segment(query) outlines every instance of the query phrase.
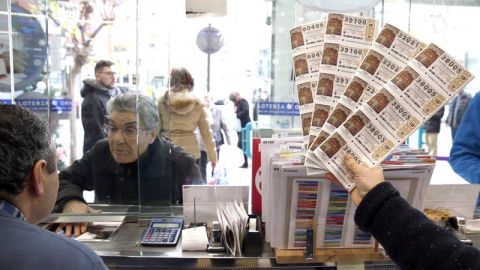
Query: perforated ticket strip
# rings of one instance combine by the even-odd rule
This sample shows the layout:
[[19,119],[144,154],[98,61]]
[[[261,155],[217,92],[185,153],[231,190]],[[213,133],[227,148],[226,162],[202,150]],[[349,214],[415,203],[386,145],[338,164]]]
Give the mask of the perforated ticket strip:
[[346,189],[350,190],[355,187],[352,174],[347,171],[343,163],[344,155],[351,155],[358,164],[364,164],[370,167],[379,165],[381,161],[436,112],[440,109],[469,82],[473,79],[473,75],[446,52],[434,44],[430,44],[413,59],[364,104],[358,109],[315,150],[314,154],[326,169],[333,173]]
[[299,107],[302,129],[302,133],[304,137],[304,145],[308,147],[308,137],[310,130],[310,124],[314,106],[312,90],[311,89],[313,81],[317,77],[312,75],[317,74],[323,50],[323,46],[325,31],[325,23],[324,19],[319,21],[305,24],[296,27],[290,30],[290,34],[292,50],[293,64],[295,79],[295,88],[299,103]]
[[[314,97],[314,104],[309,133],[309,144],[310,146],[321,133],[322,127],[344,91],[371,45],[375,35],[376,24],[376,20],[372,18],[368,18],[352,16],[334,13],[329,13],[327,19],[323,48],[322,57],[316,81],[312,83],[312,89]],[[316,159],[312,152],[306,152],[306,166],[311,165],[319,168],[320,164]]]
[[[315,150],[318,146],[342,124],[354,111],[358,109],[369,99],[380,90],[383,85],[388,81],[393,78],[396,73],[407,64],[407,62],[420,52],[427,45],[411,35],[389,24],[385,24],[356,71],[354,76],[349,82],[334,108],[322,127],[321,131],[310,146],[310,153]],[[311,154],[308,157],[316,161],[307,165],[315,168],[319,161],[313,158]],[[311,168],[308,172],[315,172]]]

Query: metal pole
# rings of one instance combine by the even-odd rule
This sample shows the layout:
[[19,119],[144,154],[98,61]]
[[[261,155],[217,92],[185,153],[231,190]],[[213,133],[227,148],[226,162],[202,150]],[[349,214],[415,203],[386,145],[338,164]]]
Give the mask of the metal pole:
[[208,41],[207,49],[208,53],[207,54],[207,93],[211,92],[210,91],[210,59],[212,42],[211,37],[211,24],[209,24],[208,29],[208,36],[207,43]]
[[411,16],[412,2],[413,1],[409,0],[408,18],[408,26],[407,30],[409,34],[410,32],[411,20]]
[[207,58],[207,92],[210,92],[210,55],[212,54],[208,53]]
[[15,102],[14,96],[15,90],[15,85],[14,64],[13,45],[14,47],[13,40],[13,34],[12,11],[11,4],[12,6],[11,0],[7,0],[7,20],[8,24],[7,28],[8,30],[9,52],[9,59],[5,59],[5,65],[7,64],[6,62],[9,61],[10,70],[9,74],[10,78],[11,103],[14,104]]

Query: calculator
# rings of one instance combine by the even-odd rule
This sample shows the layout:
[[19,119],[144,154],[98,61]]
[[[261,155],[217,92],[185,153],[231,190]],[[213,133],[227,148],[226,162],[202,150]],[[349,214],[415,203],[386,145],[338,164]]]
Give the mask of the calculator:
[[157,218],[151,220],[145,233],[142,238],[143,239],[139,242],[143,245],[166,246],[175,246],[177,243],[183,227],[183,218]]

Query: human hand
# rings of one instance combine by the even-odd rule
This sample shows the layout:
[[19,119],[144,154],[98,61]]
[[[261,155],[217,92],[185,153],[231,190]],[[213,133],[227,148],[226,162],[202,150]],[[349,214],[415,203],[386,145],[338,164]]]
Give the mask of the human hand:
[[[358,205],[366,194],[374,187],[384,181],[383,170],[382,168],[378,166],[370,168],[363,165],[358,164],[350,157],[352,156],[346,155],[344,161],[344,163],[347,169],[354,174],[354,180],[357,186],[350,192],[352,197],[353,202]],[[331,174],[329,173],[325,175],[326,179],[331,181],[337,179]]]
[[[88,213],[99,213],[101,210],[96,210],[92,208],[86,204],[80,201],[76,200],[71,200],[66,203],[63,209],[63,213],[85,214]],[[73,236],[77,237],[82,234],[86,232],[87,228],[87,223],[85,222],[83,223],[62,223],[57,227],[56,232],[63,230],[65,234],[65,236],[70,237],[73,233]]]

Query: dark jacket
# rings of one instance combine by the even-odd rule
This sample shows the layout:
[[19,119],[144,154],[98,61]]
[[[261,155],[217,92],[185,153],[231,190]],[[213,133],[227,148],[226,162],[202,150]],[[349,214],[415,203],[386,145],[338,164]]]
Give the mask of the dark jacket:
[[80,94],[83,99],[81,110],[81,117],[84,130],[84,136],[83,153],[85,153],[92,148],[97,141],[106,137],[106,135],[103,130],[107,114],[106,105],[110,98],[116,95],[127,92],[128,88],[117,87],[109,89],[100,84],[96,80],[88,79],[84,81],[84,86],[81,90]]
[[424,123],[424,127],[426,132],[429,133],[438,133],[440,132],[441,120],[444,114],[445,109],[443,107],[438,111],[428,120]]
[[[153,205],[162,203],[166,201],[175,202],[182,202],[182,185],[191,183],[196,179],[201,179],[199,168],[195,164],[195,160],[193,156],[187,153],[181,148],[158,136],[153,143],[148,147],[145,153],[140,156],[139,163],[120,164],[116,162],[111,154],[107,140],[101,140],[79,160],[75,161],[71,166],[59,174],[60,185],[58,194],[56,211],[61,211],[66,201],[73,199],[83,200],[82,191],[87,190],[95,190],[95,203]],[[138,165],[140,170],[140,181],[137,181]],[[140,200],[138,197],[140,188]]]
[[402,269],[432,269],[439,270],[446,269],[450,270],[459,269],[480,269],[480,252],[477,248],[465,245],[451,233],[437,226],[419,211],[413,208],[402,198],[397,190],[387,181],[374,187],[364,198],[356,210],[355,219],[356,224],[363,230],[371,233],[374,237],[384,248],[393,261]]
[[239,119],[241,123],[241,127],[243,128],[245,127],[247,123],[251,122],[251,120],[249,114],[249,106],[248,101],[243,98],[241,98],[239,102],[236,105],[236,115],[238,119]]

